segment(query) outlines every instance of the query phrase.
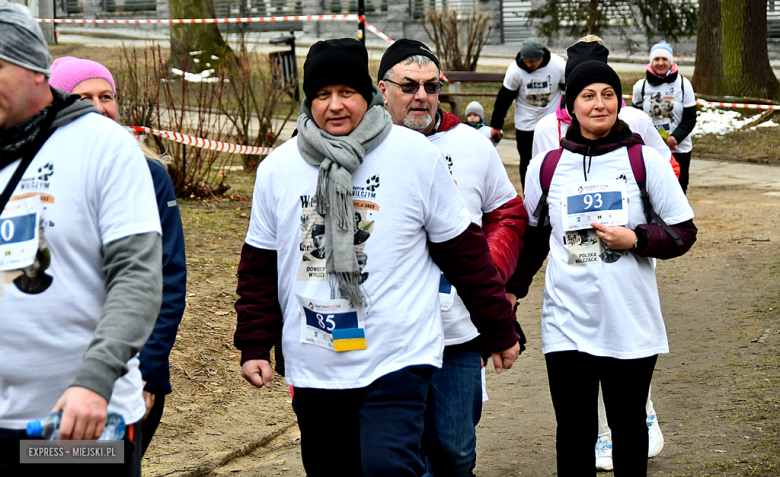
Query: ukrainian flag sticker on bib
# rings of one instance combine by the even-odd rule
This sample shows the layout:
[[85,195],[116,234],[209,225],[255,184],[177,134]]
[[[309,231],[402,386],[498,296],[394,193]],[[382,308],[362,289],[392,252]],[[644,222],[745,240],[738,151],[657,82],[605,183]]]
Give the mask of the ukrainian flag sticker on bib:
[[367,349],[367,344],[364,326],[364,314],[362,308],[355,309],[349,306],[348,300],[341,299],[327,300],[308,298],[296,295],[301,311],[301,342],[318,346],[338,352],[361,350]]

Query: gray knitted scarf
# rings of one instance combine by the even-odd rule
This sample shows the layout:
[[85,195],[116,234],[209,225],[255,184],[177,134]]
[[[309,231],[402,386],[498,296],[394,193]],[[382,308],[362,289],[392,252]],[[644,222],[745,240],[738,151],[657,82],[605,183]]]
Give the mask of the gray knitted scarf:
[[367,304],[360,289],[360,271],[354,246],[355,223],[354,214],[352,175],[363,161],[365,155],[383,141],[392,129],[391,115],[383,107],[383,96],[374,84],[374,94],[366,112],[357,127],[348,135],[334,136],[322,130],[316,125],[307,101],[303,101],[297,123],[298,128],[297,145],[304,159],[311,164],[319,167],[315,198],[317,211],[325,220],[326,271],[338,281],[338,287],[341,297],[349,300],[350,306],[357,307]]

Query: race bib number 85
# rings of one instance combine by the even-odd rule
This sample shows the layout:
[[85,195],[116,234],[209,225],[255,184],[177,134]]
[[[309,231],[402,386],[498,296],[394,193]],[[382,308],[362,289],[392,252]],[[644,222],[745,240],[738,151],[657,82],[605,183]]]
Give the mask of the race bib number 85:
[[301,330],[301,342],[311,344],[335,351],[347,351],[367,349],[364,325],[364,316],[362,308],[356,309],[349,306],[348,300],[339,299],[331,300],[312,299],[296,295],[302,313]]

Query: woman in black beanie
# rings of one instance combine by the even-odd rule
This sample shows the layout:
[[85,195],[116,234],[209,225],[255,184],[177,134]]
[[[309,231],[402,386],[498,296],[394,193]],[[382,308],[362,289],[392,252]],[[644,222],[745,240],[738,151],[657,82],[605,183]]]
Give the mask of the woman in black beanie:
[[[600,381],[608,420],[614,437],[613,460],[615,476],[646,476],[648,444],[645,403],[658,354],[669,352],[654,270],[654,258],[668,259],[685,254],[695,241],[697,229],[693,223],[693,213],[666,159],[650,148],[617,117],[622,91],[619,76],[604,62],[587,61],[574,68],[567,82],[567,110],[573,119],[560,149],[534,159],[528,168],[525,205],[529,215],[529,225],[517,272],[506,288],[518,289],[524,297],[533,277],[551,251],[546,273],[542,323],[542,340],[557,425],[557,457],[559,477],[595,475],[593,444],[598,435],[597,396]],[[644,206],[638,181],[646,184],[649,200]],[[646,182],[636,177],[633,170],[645,175]]]

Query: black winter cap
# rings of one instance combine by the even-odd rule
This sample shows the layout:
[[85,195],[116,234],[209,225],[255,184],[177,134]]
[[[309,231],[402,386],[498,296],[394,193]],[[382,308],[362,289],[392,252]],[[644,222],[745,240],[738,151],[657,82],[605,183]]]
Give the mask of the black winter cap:
[[407,58],[417,55],[421,55],[427,57],[433,61],[436,66],[440,69],[440,64],[438,59],[426,45],[418,41],[409,39],[401,39],[394,42],[385,52],[381,60],[377,78],[377,82],[381,81],[389,70]]
[[575,67],[584,62],[590,60],[600,61],[606,64],[608,63],[609,50],[605,47],[596,42],[579,42],[567,48],[567,62],[565,68],[565,79],[567,80]]
[[622,104],[622,88],[619,76],[612,68],[605,63],[595,60],[588,60],[578,65],[571,73],[567,79],[566,98],[566,107],[570,116],[574,118],[573,107],[575,100],[582,90],[588,86],[595,83],[604,83],[613,87],[618,98],[618,107],[617,111],[619,112]]
[[303,91],[310,105],[313,98],[322,87],[334,84],[341,84],[355,88],[370,104],[373,94],[373,86],[368,67],[368,55],[365,46],[357,40],[348,38],[318,41],[309,49],[303,68],[304,72]]

